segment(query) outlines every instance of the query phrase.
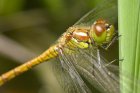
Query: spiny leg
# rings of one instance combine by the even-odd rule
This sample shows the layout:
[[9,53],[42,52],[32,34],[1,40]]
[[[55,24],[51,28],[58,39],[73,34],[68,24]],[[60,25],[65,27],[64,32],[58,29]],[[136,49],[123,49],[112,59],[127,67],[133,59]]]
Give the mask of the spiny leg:
[[[121,38],[121,35],[116,35],[118,36],[115,36],[112,40],[105,48],[106,51],[115,41],[119,39],[120,36]],[[117,61],[123,61],[125,59],[115,59],[113,60],[105,65],[104,64],[105,67],[108,66],[113,63]]]
[[110,62],[104,65],[103,67],[107,67],[117,61],[120,61],[118,62],[125,60],[123,59],[115,59]]
[[118,35],[114,37],[108,45],[107,43],[107,46],[103,49],[108,50],[109,47],[114,43],[115,43],[115,40],[116,42],[119,38],[120,37],[122,36],[120,35]]
[[[117,39],[118,41],[118,38],[122,35],[119,35],[115,36],[107,46],[103,47],[106,51]],[[97,51],[97,58],[98,56],[97,60],[100,67],[101,67],[101,61],[100,52],[98,48]],[[119,59],[116,59],[107,64],[104,66],[107,66],[113,63]],[[120,61],[124,60],[122,59],[118,60]]]

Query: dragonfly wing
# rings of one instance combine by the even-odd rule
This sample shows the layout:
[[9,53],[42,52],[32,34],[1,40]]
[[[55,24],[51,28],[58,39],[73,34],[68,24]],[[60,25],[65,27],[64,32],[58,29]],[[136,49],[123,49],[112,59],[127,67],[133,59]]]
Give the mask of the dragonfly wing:
[[[90,48],[86,50],[79,49],[77,53],[72,56],[70,54],[71,58],[73,58],[74,61],[72,61],[76,64],[74,64],[76,68],[80,75],[86,79],[89,83],[90,84],[96,88],[97,89],[101,91],[99,92],[106,93],[120,93],[120,89],[121,90],[119,86],[120,86],[120,83],[123,83],[125,89],[131,93],[132,91],[127,85],[126,83],[120,82],[120,78],[124,78],[127,79],[128,82],[133,83],[132,77],[133,78],[127,70],[126,73],[121,76],[119,76],[119,67],[115,65],[111,64],[107,66],[106,66],[109,62],[103,57],[101,55],[101,67],[100,65],[97,60],[98,60],[96,50],[95,48]],[[137,83],[138,84],[133,84],[136,86],[140,85]]]
[[77,71],[75,67],[72,62],[74,60],[71,60],[69,56],[66,56],[68,55],[64,52],[62,52],[66,50],[59,50],[59,59],[60,63],[57,63],[57,68],[55,63],[55,70],[57,70],[56,73],[57,71],[57,76],[56,76],[59,82],[63,89],[64,89],[65,93],[92,93],[83,80]]
[[117,15],[118,17],[117,10],[117,0],[104,0],[104,2],[103,2],[95,8],[89,12],[84,16],[77,22],[73,25],[75,26],[76,25],[84,25],[88,26],[93,24],[95,21],[96,20],[100,18],[102,18],[108,21],[113,24],[115,24],[117,21]]
[[[120,87],[120,90],[122,90],[122,88],[124,89],[127,90],[128,93],[133,93],[133,91],[132,88],[131,88],[128,86],[128,83],[130,83],[133,84],[135,87],[140,88],[140,83],[139,83],[139,79],[136,79],[135,81],[133,81],[134,80],[134,76],[132,75],[132,73],[129,72],[129,70],[126,70],[125,73],[121,74],[121,67],[118,66],[115,66],[115,65],[109,65],[109,66],[107,66],[108,69],[114,73],[118,73],[119,74],[119,78],[120,78],[120,86],[122,85],[123,87]],[[127,82],[123,81],[123,80],[126,80]],[[134,82],[137,82],[137,83],[134,83]],[[122,79],[124,79],[122,80]],[[119,72],[119,73],[118,73]]]
[[64,91],[64,93],[77,93],[76,87],[73,82],[73,81],[68,72],[64,69],[63,68],[59,60],[59,58],[57,58],[57,61],[53,63],[53,67],[54,73],[60,85]]
[[[81,80],[82,79],[86,80],[85,85],[86,83],[88,88],[89,87],[90,89],[94,87],[95,88],[99,90],[100,92],[105,93],[119,93],[119,77],[107,68],[108,67],[103,66],[104,65],[106,60],[104,60],[101,56],[101,62],[102,66],[104,67],[99,67],[99,65],[97,61],[97,58],[95,49],[89,49],[85,50],[81,49],[79,49],[74,53],[70,54],[66,54],[65,57],[66,59],[67,57],[70,61],[69,62],[73,63],[74,66],[76,70],[80,75],[78,76],[82,76]],[[95,91],[93,88],[92,91]]]
[[89,89],[79,74],[76,69],[73,63],[74,63],[72,59],[71,60],[71,56],[70,58],[67,53],[66,54],[65,50],[61,50],[60,48],[59,52],[60,54],[59,59],[60,57],[60,61],[62,65],[63,68],[65,68],[63,69],[67,71],[70,76],[72,81],[73,81],[73,86],[74,84],[77,92],[75,93],[91,93],[90,89]]
[[[78,56],[82,56],[86,61],[87,62],[89,62],[89,64],[92,64],[88,66],[92,69],[91,70],[87,70],[89,69],[84,66],[86,65],[80,65],[82,66],[77,65],[80,70],[78,71],[82,71],[82,68],[87,71],[88,71],[88,72],[91,76],[86,79],[90,81],[89,82],[91,82],[92,85],[96,87],[98,85],[97,89],[98,88],[99,90],[103,89],[102,90],[101,92],[106,93],[117,93],[121,92],[119,90],[119,77],[114,73],[106,67],[105,68],[105,64],[107,64],[106,60],[100,55],[101,57],[101,62],[100,60],[101,66],[98,62],[97,53],[95,52],[97,52],[95,48],[90,49],[92,48],[89,49],[85,51],[81,50],[83,51],[80,50],[80,54],[83,54]],[[82,74],[84,75],[87,73]],[[94,83],[92,82],[91,81],[94,81]],[[77,62],[79,62],[78,60]]]

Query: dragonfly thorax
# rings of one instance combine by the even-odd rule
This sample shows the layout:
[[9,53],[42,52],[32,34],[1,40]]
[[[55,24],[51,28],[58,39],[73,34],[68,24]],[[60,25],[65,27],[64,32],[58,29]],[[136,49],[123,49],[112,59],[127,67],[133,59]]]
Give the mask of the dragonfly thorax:
[[89,38],[88,31],[84,29],[78,29],[72,33],[73,39],[74,37],[77,41],[81,42],[80,41],[82,42],[85,41],[85,42],[89,40],[90,36]]
[[66,43],[69,47],[74,47],[75,48],[76,47],[84,49],[82,48],[88,48],[91,42],[90,37],[88,31],[89,33],[89,29],[85,28],[75,27],[71,27],[68,29],[68,33],[66,35],[65,33]]

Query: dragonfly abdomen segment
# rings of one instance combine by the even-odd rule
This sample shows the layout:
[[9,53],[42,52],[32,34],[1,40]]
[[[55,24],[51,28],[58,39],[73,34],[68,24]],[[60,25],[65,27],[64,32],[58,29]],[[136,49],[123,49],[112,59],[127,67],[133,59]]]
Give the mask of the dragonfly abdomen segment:
[[0,86],[4,84],[6,82],[19,75],[27,71],[33,67],[41,63],[42,62],[49,60],[56,57],[58,54],[57,49],[56,51],[57,46],[55,45],[51,47],[39,56],[35,58],[30,61],[27,62],[22,65],[15,68],[6,73],[5,73],[0,76]]

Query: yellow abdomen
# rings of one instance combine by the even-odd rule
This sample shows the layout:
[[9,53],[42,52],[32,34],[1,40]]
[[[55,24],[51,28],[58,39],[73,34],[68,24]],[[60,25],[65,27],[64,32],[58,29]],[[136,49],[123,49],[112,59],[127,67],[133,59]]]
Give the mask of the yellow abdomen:
[[4,84],[6,82],[23,73],[27,71],[33,67],[43,62],[51,59],[56,57],[58,54],[58,53],[56,49],[57,49],[57,45],[55,45],[51,47],[39,56],[21,65],[13,69],[8,72],[1,75],[0,78],[0,86]]

